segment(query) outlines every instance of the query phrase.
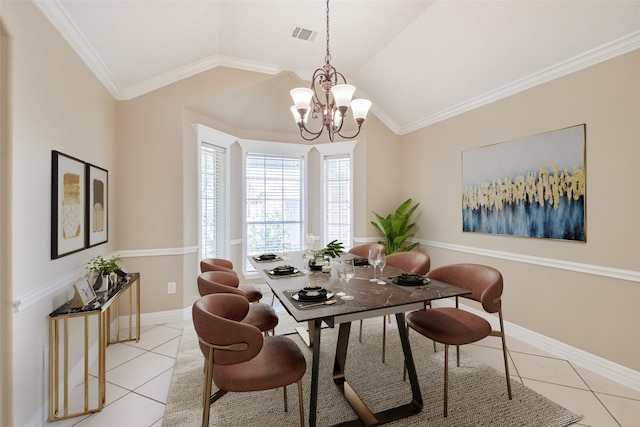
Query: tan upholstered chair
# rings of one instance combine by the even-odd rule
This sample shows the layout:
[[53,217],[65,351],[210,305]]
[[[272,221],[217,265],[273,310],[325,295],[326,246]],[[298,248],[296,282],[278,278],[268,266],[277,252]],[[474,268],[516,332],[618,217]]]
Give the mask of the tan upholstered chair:
[[[259,288],[253,284],[246,283],[242,284],[239,284],[239,280],[236,273],[233,269],[233,265],[231,261],[220,258],[208,258],[201,260],[200,265],[201,272],[217,271],[231,273],[236,276],[236,284],[232,286],[244,291],[245,295],[250,302],[257,302],[262,299],[263,295]],[[232,281],[234,279],[228,279]]]
[[385,253],[385,246],[381,244],[377,243],[368,243],[352,247],[348,252],[359,257],[368,258],[370,249],[376,249],[382,253]]
[[210,271],[220,271],[235,272],[233,269],[233,263],[227,259],[217,258],[206,258],[201,260],[200,265],[201,272]]
[[[258,328],[242,322],[249,309],[249,302],[242,296],[230,294],[213,294],[202,297],[195,302],[192,308],[193,323],[198,337],[201,350],[205,358],[204,365],[203,410],[202,427],[208,426],[210,406],[228,392],[241,392],[266,390],[283,387],[284,397],[284,408],[287,412],[287,400],[286,385],[298,383],[298,392],[300,425],[304,427],[304,411],[301,380],[306,370],[306,363],[303,353],[291,339],[281,336],[263,337]],[[212,383],[219,389],[212,395]]]
[[[430,265],[430,256],[420,251],[405,251],[407,252],[402,252],[386,255],[386,265],[395,267],[406,273],[416,273],[424,275],[429,271]],[[390,322],[390,316],[386,316],[383,320],[383,332],[382,355],[382,362],[385,363],[386,341],[386,322]],[[359,339],[362,340],[362,322],[361,320]]]
[[[239,295],[244,297],[248,300],[246,292],[238,287],[238,279],[235,274],[221,271],[209,271],[200,274],[197,281],[198,285],[198,289],[201,296],[220,293],[226,293]],[[251,304],[247,315],[243,322],[257,327],[266,334],[270,330],[274,336],[275,334],[274,330],[278,323],[279,319],[275,311],[272,306],[262,303]]]
[[471,294],[462,297],[480,302],[484,310],[489,313],[498,313],[499,323],[499,330],[493,330],[489,322],[483,318],[477,315],[459,308],[457,296],[454,307],[439,307],[410,312],[406,318],[408,326],[426,337],[443,344],[445,349],[444,386],[444,417],[448,412],[448,350],[450,345],[456,345],[457,366],[460,366],[459,351],[459,346],[475,342],[489,336],[496,336],[501,338],[508,394],[510,401],[512,396],[501,306],[501,297],[503,290],[503,279],[501,273],[492,267],[476,264],[454,264],[438,268],[428,273],[427,277],[469,290]]
[[386,265],[395,267],[401,270],[405,273],[415,273],[423,275],[428,273],[430,269],[430,256],[417,250],[412,251],[400,252],[392,254],[386,256]]

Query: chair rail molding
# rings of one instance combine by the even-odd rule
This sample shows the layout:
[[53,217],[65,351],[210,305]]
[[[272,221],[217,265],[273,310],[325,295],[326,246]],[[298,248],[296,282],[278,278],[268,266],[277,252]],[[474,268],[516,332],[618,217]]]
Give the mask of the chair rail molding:
[[620,269],[583,263],[519,254],[515,253],[485,249],[481,248],[427,240],[416,239],[420,244],[425,246],[467,253],[518,262],[566,270],[635,282],[640,282],[640,272],[631,270]]
[[[62,276],[41,285],[19,296],[12,301],[13,312],[17,313],[41,301],[68,289],[71,285],[87,275],[87,271],[84,265]],[[117,255],[121,258],[146,257],[168,256],[185,255],[198,252],[198,246],[189,246],[191,247],[175,248],[145,249],[117,251],[103,256],[109,257],[113,255]]]

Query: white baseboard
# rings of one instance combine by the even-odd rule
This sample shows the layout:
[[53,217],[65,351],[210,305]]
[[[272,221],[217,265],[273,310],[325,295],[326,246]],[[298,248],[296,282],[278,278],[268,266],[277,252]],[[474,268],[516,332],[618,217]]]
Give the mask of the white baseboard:
[[[505,321],[505,330],[507,335],[531,345],[539,349],[596,373],[606,378],[633,389],[640,391],[640,372],[634,370],[551,338],[512,323]],[[498,318],[480,310],[461,304],[464,309],[474,313],[490,322],[493,329],[499,330],[499,322]],[[437,306],[454,306],[453,301],[441,300],[433,305]]]
[[[182,309],[178,309],[159,312],[147,313],[142,313],[140,316],[140,326],[150,326],[168,323],[173,323],[185,321],[191,319],[191,306]],[[124,316],[120,316],[120,323],[119,321],[120,328],[128,328],[129,324],[129,319],[128,314]],[[113,331],[116,326],[114,319],[111,326]]]

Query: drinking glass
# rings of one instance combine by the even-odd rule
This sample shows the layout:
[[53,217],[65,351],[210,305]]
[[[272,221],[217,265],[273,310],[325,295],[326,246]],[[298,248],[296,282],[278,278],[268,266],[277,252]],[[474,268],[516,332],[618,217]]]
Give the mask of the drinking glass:
[[370,249],[369,248],[368,259],[368,263],[374,267],[374,277],[369,281],[373,282],[377,282],[378,281],[376,275],[376,269],[378,260],[379,250],[374,248]]
[[384,253],[380,252],[378,256],[378,265],[380,269],[380,280],[376,283],[382,285],[386,284],[383,279],[383,270],[386,265],[386,256]]
[[304,262],[303,269],[304,274],[309,273],[310,269],[310,261],[315,258],[315,255],[313,250],[309,249],[305,249],[303,252],[303,264]]
[[353,259],[345,259],[338,265],[339,271],[339,275],[341,278],[341,280],[344,279],[346,283],[345,290],[346,288],[346,293],[340,297],[344,300],[351,300],[355,298],[348,294],[348,286],[349,280],[355,276],[355,269]]
[[305,240],[305,249],[312,250],[313,250],[315,239],[314,235],[309,233],[309,234],[306,235]]
[[287,249],[289,249],[291,247],[291,243],[287,241],[286,241],[282,243],[283,251],[283,259],[286,259],[286,255]]

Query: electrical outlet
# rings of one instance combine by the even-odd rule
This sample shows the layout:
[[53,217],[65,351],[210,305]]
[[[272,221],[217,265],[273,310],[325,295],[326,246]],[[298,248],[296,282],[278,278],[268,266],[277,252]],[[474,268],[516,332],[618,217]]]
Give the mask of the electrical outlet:
[[176,293],[176,282],[168,282],[168,292],[169,294],[173,294]]

